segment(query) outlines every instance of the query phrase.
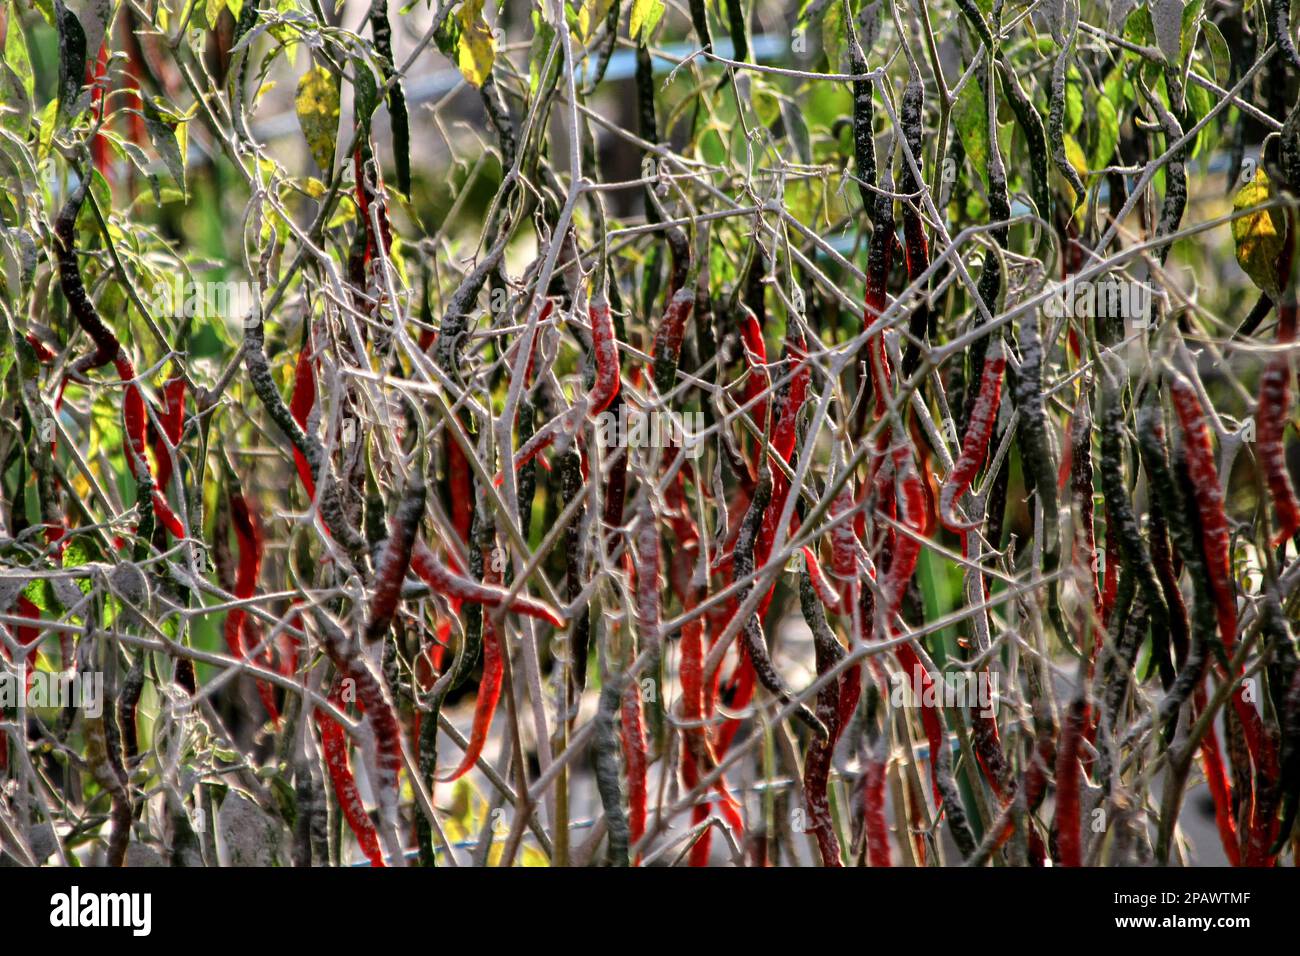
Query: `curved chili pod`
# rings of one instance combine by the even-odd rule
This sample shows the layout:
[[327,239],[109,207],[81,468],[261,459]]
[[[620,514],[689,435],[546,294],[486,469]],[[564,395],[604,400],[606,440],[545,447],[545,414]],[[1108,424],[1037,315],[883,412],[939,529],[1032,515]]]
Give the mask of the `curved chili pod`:
[[[1300,505],[1287,468],[1283,438],[1290,401],[1290,382],[1291,374],[1289,352],[1281,351],[1269,359],[1260,379],[1257,420],[1257,451],[1273,503],[1277,529],[1271,545],[1278,547],[1300,531]],[[1288,291],[1279,307],[1279,319],[1275,344],[1283,349],[1295,342],[1297,311],[1294,291]]]
[[506,604],[509,593],[500,587],[487,583],[481,583],[458,575],[439,561],[425,543],[417,538],[412,547],[410,568],[436,592],[466,602],[494,608],[505,606],[511,612],[539,619],[559,628],[565,625],[559,612],[542,602],[521,594],[516,596]]
[[995,339],[992,347],[985,356],[978,396],[973,403],[962,445],[962,451],[941,488],[939,514],[940,522],[951,531],[961,534],[978,527],[978,523],[964,522],[955,515],[954,508],[959,499],[966,493],[985,459],[1000,405],[1003,374],[1006,366],[1006,356],[999,339]]
[[[264,535],[260,520],[243,495],[233,493],[230,497],[231,522],[239,547],[239,557],[234,590],[235,598],[245,600],[253,597],[260,577],[264,551]],[[232,656],[241,660],[249,658],[250,648],[261,640],[253,640],[260,632],[241,606],[228,611],[225,623],[225,641]],[[280,717],[271,685],[260,678],[256,683],[259,699],[278,729]]]
[[[755,569],[755,549],[763,516],[772,497],[772,479],[770,469],[764,466],[754,496],[743,520],[734,547],[733,580],[740,581],[751,576]],[[774,666],[769,655],[759,613],[755,611],[749,614],[741,629],[742,641],[755,674],[760,682],[783,703],[788,705],[794,702],[794,697]],[[827,728],[806,705],[799,703],[794,714],[821,737],[828,736]],[[754,585],[751,580],[739,590],[736,598],[737,604],[743,604]]]
[[1056,763],[1056,823],[1057,845],[1061,866],[1077,867],[1082,866],[1080,818],[1080,789],[1082,772],[1080,761],[1081,743],[1088,710],[1086,698],[1080,694],[1072,700],[1062,728]]
[[423,482],[412,481],[405,494],[391,524],[390,534],[377,563],[374,580],[375,589],[371,599],[364,638],[371,642],[381,639],[389,629],[399,601],[401,588],[411,563],[412,551],[425,510],[426,492]]
[[[808,826],[815,836],[824,867],[840,867],[842,863],[827,793],[834,746],[841,730],[839,722],[840,680],[831,680],[818,691],[815,714],[829,730],[829,738],[815,737],[810,741],[804,767],[804,794],[809,817]],[[844,658],[845,652],[828,625],[807,565],[801,572],[799,594],[802,614],[813,635],[816,671],[819,677],[827,673]]]
[[[482,657],[483,661],[482,674],[477,694],[469,741],[461,761],[455,770],[440,779],[444,781],[453,781],[462,776],[474,766],[482,752],[500,696],[504,672],[502,656],[505,652],[492,614],[484,614],[483,621]],[[488,571],[485,586],[491,586],[492,572]]]
[[660,395],[666,395],[674,386],[684,336],[695,302],[695,291],[683,286],[674,293],[655,332],[651,350],[653,362],[653,380]]
[[[322,752],[341,813],[355,836],[362,851],[373,867],[385,866],[379,843],[378,834],[362,802],[348,759],[346,734],[342,726],[326,713],[317,710],[315,716],[321,739]],[[339,709],[344,708],[340,685],[337,680],[329,700]]]

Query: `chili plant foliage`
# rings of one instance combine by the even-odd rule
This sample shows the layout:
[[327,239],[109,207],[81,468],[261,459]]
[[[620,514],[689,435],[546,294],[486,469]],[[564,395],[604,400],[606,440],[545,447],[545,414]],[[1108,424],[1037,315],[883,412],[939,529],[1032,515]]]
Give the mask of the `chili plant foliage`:
[[1300,173],[1300,64],[1286,2],[944,0],[448,2],[260,0],[9,0],[0,11],[0,381],[0,852],[9,862],[573,865],[1275,865],[1296,859],[1300,797],[1300,450],[1295,383]]

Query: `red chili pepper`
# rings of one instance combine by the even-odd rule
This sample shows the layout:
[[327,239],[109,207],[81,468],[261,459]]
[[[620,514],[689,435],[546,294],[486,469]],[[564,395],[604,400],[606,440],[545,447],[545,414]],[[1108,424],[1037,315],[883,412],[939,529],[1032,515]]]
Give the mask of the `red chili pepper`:
[[690,319],[695,301],[695,291],[687,286],[677,290],[670,300],[653,338],[650,354],[653,360],[653,379],[660,394],[667,394],[674,386],[686,326]]
[[[1290,400],[1290,361],[1288,352],[1283,351],[1271,358],[1261,376],[1257,418],[1257,451],[1273,501],[1278,530],[1271,544],[1277,548],[1300,530],[1300,502],[1292,485],[1286,464],[1283,437]],[[1297,306],[1295,301],[1279,304],[1279,320],[1276,341],[1279,348],[1291,345],[1296,336]]]
[[1223,498],[1204,411],[1191,383],[1182,374],[1174,373],[1169,378],[1170,393],[1184,433],[1187,464],[1201,523],[1201,537],[1217,610],[1221,635],[1227,652],[1232,655],[1237,633],[1237,617],[1235,597],[1232,589],[1229,553],[1229,533]]
[[1080,785],[1082,770],[1079,760],[1084,727],[1087,720],[1088,707],[1084,697],[1079,696],[1072,701],[1063,725],[1057,756],[1056,773],[1056,818],[1057,846],[1062,866],[1077,867],[1082,866],[1080,818]]
[[839,605],[839,596],[825,576],[820,566],[815,551],[810,547],[806,546],[801,549],[806,567],[809,573],[811,583],[815,593],[827,610],[834,610]]
[[[770,442],[776,454],[784,463],[789,464],[792,459],[796,438],[797,422],[806,398],[810,372],[804,338],[801,333],[797,338],[792,338],[787,344],[787,357],[796,364],[784,400],[778,412]],[[778,525],[790,489],[788,480],[780,469],[772,469],[772,490],[771,499],[764,513],[754,552],[755,567],[761,567],[769,560]],[[773,583],[759,606],[758,614],[761,619],[765,615],[776,587]]]
[[[1225,853],[1231,866],[1239,866],[1241,862],[1240,843],[1232,810],[1231,790],[1215,727],[1211,724],[1202,738],[1200,751],[1207,787],[1210,792],[1215,810],[1216,824]],[[1193,716],[1203,712],[1207,702],[1205,689],[1203,683],[1195,689],[1193,701]]]
[[657,648],[660,642],[661,603],[660,599],[661,579],[661,562],[659,533],[648,497],[643,500],[638,519],[638,524],[635,539],[636,551],[634,563],[636,578],[636,614],[642,649]]
[[425,510],[426,492],[423,484],[416,480],[409,486],[390,525],[390,535],[375,569],[374,585],[375,589],[371,601],[365,635],[367,642],[381,639],[388,631],[400,600],[401,587],[411,564],[412,551]]
[[[101,44],[93,66],[87,63],[86,82],[92,86],[91,95],[91,106],[95,113],[97,121],[103,122],[105,110],[105,77],[108,60],[108,48],[106,38]],[[103,176],[107,177],[109,170],[109,144],[102,132],[97,132],[91,145],[92,157],[95,168]]]
[[[260,521],[243,495],[233,493],[230,497],[231,523],[240,548],[234,594],[238,600],[245,600],[254,596],[261,569],[264,551],[264,536]],[[224,629],[225,640],[231,655],[240,660],[248,658],[250,648],[261,642],[254,639],[260,628],[248,618],[245,610],[238,606],[227,613]],[[278,730],[280,717],[271,685],[260,678],[256,683],[260,700]],[[265,662],[265,655],[258,661]]]
[[[323,754],[341,812],[358,841],[363,852],[374,867],[384,867],[384,863],[376,830],[365,809],[349,764],[346,735],[342,726],[328,714],[317,710],[315,716],[320,733]],[[336,680],[328,700],[341,711],[344,707],[340,681]]]
[[[413,543],[410,568],[435,591],[448,597],[492,608],[504,606],[509,595],[506,590],[488,583],[481,583],[457,574],[438,561],[425,543],[418,539]],[[557,628],[566,626],[559,612],[542,602],[521,594],[515,596],[508,606],[508,611],[542,620]]]
[[[474,766],[482,752],[500,697],[504,673],[503,648],[494,617],[489,612],[482,615],[483,636],[482,641],[482,675],[480,680],[469,741],[460,764],[451,774],[440,779],[452,782],[462,776]],[[485,579],[483,587],[493,587],[500,579],[500,572],[494,570],[490,554],[484,554]]]
[[[123,411],[124,428],[129,444],[126,456],[132,472],[137,481],[152,480],[149,475],[149,465],[145,457],[147,426],[144,398],[139,385],[135,381],[135,367],[120,349],[114,363],[121,379],[127,383]],[[180,521],[168,504],[159,487],[155,485],[152,495],[152,499],[155,516],[174,537],[182,538],[186,535]]]
[[[894,652],[905,673],[919,682],[922,722],[930,747],[931,776],[937,805],[942,803],[938,786],[938,765],[940,749],[947,746],[947,740],[935,707],[924,702],[933,699],[931,689],[933,681],[912,644],[901,644]],[[881,620],[890,637],[897,636],[898,631],[893,622],[899,612],[919,556],[920,542],[909,535],[900,535],[881,590],[886,602]],[[892,455],[903,508],[900,521],[915,532],[924,527],[924,493],[909,446],[901,445]]]
[[864,824],[866,832],[867,858],[871,867],[893,867],[888,826],[885,815],[886,803],[886,759],[878,754],[872,753],[866,758],[864,796]]
[[[902,524],[918,535],[923,535],[925,527],[925,492],[910,447],[901,445],[893,451],[894,470],[903,511],[899,516]],[[891,622],[899,611],[915,570],[921,547],[920,541],[910,535],[899,535],[896,548],[882,588],[886,601],[885,620]]]
[[986,353],[979,392],[972,409],[960,455],[941,489],[939,515],[941,523],[949,530],[963,535],[979,525],[959,520],[953,509],[958,501],[966,492],[985,459],[999,410],[1003,375],[1007,358],[999,340],[995,340]]
[[[1226,654],[1231,657],[1236,649],[1237,617],[1231,577],[1228,524],[1204,412],[1192,384],[1183,376],[1175,372],[1169,378],[1170,393],[1182,427],[1188,471],[1201,524],[1200,531],[1207,570],[1216,606],[1221,636]],[[1267,786],[1274,785],[1279,777],[1276,750],[1253,703],[1242,696],[1247,691],[1242,687],[1232,694],[1233,707],[1241,722],[1252,762]],[[1261,818],[1252,820],[1247,861],[1266,855],[1275,821]]]
[[635,844],[645,833],[647,814],[647,747],[644,733],[640,685],[635,681],[628,681],[623,691],[621,706],[621,734],[628,785],[628,814],[631,844]]
[[621,367],[616,336],[609,302],[602,290],[592,298],[589,308],[593,353],[595,365],[595,380],[587,398],[587,414],[594,416],[604,411],[619,393],[620,385]]
[[[303,340],[295,366],[294,386],[290,401],[290,412],[295,422],[306,431],[308,420],[316,403],[315,372],[310,320],[304,320]],[[302,452],[295,446],[293,450],[295,467],[309,499],[315,499],[315,485],[310,466]]]
[[47,364],[53,361],[57,356],[34,332],[28,332],[25,336],[26,341],[31,345],[36,355],[37,360],[43,364]]
[[[35,621],[41,620],[41,608],[23,594],[19,594],[15,602],[16,615]],[[24,647],[32,647],[39,641],[41,634],[41,628],[19,625],[16,629],[17,642]],[[26,690],[30,691],[33,683],[35,667],[34,648],[25,655],[26,668],[25,673],[25,682]]]
[[186,382],[183,377],[177,376],[165,382],[162,389],[164,400],[164,407],[159,417],[162,428],[161,433],[154,431],[154,456],[157,463],[157,486],[165,494],[172,475],[173,454],[180,441],[184,422],[184,403],[186,391]]

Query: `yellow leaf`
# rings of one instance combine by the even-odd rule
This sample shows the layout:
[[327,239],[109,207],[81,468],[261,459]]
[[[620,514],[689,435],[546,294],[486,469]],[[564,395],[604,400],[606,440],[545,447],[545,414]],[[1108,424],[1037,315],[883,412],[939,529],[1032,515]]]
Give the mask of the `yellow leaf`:
[[318,167],[323,170],[330,170],[333,165],[340,111],[340,96],[338,82],[330,72],[322,67],[315,67],[304,74],[299,81],[295,104],[300,125]]
[[[1286,234],[1286,219],[1281,209],[1268,209],[1254,212],[1234,219],[1231,226],[1238,263],[1259,288],[1275,299],[1279,297],[1278,261],[1282,253]],[[1247,210],[1267,202],[1272,196],[1271,184],[1262,167],[1257,168],[1255,178],[1240,189],[1234,197],[1233,205],[1234,211]]]
[[578,16],[581,38],[584,43],[590,40],[598,25],[606,19],[613,0],[585,0]]
[[[1063,141],[1066,158],[1075,169],[1082,181],[1086,183],[1088,167],[1086,156],[1077,141],[1070,134],[1064,134]],[[1063,188],[1070,194],[1072,207],[1077,206],[1082,197],[1075,196],[1073,187],[1066,183]]]
[[629,23],[629,36],[644,45],[648,42],[650,34],[663,16],[664,6],[662,0],[634,0]]
[[484,0],[465,0],[457,14],[461,29],[458,53],[458,67],[468,82],[476,88],[481,87],[490,74],[495,56],[495,37],[482,14]]

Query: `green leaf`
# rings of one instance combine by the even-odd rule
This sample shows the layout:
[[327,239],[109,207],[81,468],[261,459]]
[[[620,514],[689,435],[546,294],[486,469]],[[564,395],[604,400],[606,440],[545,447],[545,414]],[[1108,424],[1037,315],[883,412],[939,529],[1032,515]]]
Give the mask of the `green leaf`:
[[837,73],[847,48],[847,32],[843,14],[843,4],[833,2],[827,4],[822,20],[822,41],[827,60],[828,71]]
[[[1249,213],[1234,219],[1231,226],[1237,260],[1241,267],[1258,287],[1275,299],[1279,296],[1278,277],[1278,260],[1284,248],[1287,226],[1284,211],[1280,209],[1269,209]],[[1249,210],[1268,201],[1272,196],[1272,186],[1261,165],[1253,180],[1238,191],[1233,200],[1234,211]]]
[[182,193],[187,194],[183,146],[184,136],[184,125],[151,98],[145,98],[143,104],[143,113],[147,132],[153,145]]
[[1093,147],[1088,163],[1090,169],[1100,169],[1109,164],[1119,141],[1119,130],[1118,115],[1115,103],[1104,95],[1096,98],[1093,132]]
[[[1213,109],[1216,102],[1211,92],[1193,83],[1189,83],[1185,94],[1187,105],[1192,123],[1198,122]],[[1192,148],[1189,153],[1189,158],[1194,158],[1206,148],[1211,145],[1214,132],[1214,123],[1209,123],[1200,130],[1192,144]]]
[[663,16],[665,9],[662,0],[634,0],[630,16],[629,31],[630,37],[643,45],[647,44],[651,35]]
[[356,121],[364,127],[368,128],[374,112],[378,106],[379,99],[376,79],[367,61],[359,55],[354,58],[354,112]]
[[1210,50],[1214,76],[1215,81],[1221,85],[1226,83],[1230,77],[1231,67],[1231,55],[1225,39],[1216,24],[1206,18],[1202,23],[1202,29]]
[[25,138],[29,129],[34,106],[34,77],[25,36],[22,32],[20,18],[11,16],[4,44],[4,63],[0,65],[0,106],[5,110],[0,116],[0,125],[16,134],[20,138]]
[[529,56],[529,93],[535,95],[540,87],[541,79],[541,71],[545,63],[555,32],[550,23],[542,16],[540,11],[536,10],[532,12],[533,34]]
[[340,111],[340,89],[338,79],[324,67],[317,66],[303,74],[298,83],[295,104],[299,123],[318,168],[328,173],[332,168],[336,148]]
[[31,581],[23,590],[23,594],[44,613],[57,613],[59,609],[58,603],[49,580],[44,578],[38,578]]
[[1132,44],[1144,46],[1152,46],[1155,41],[1155,33],[1150,11],[1145,5],[1141,5],[1131,12],[1126,19],[1123,28],[1123,38]]
[[979,174],[987,190],[989,146],[987,109],[984,96],[978,84],[973,79],[962,87],[954,108],[954,121],[969,161]]
[[1180,67],[1187,62],[1194,48],[1197,36],[1197,32],[1203,21],[1202,15],[1204,0],[1190,0],[1183,9],[1180,30]]
[[[90,536],[78,535],[66,543],[62,559],[62,565],[65,569],[83,566],[94,561],[102,560],[102,555]],[[83,594],[88,594],[93,587],[90,578],[82,577],[75,579]]]

